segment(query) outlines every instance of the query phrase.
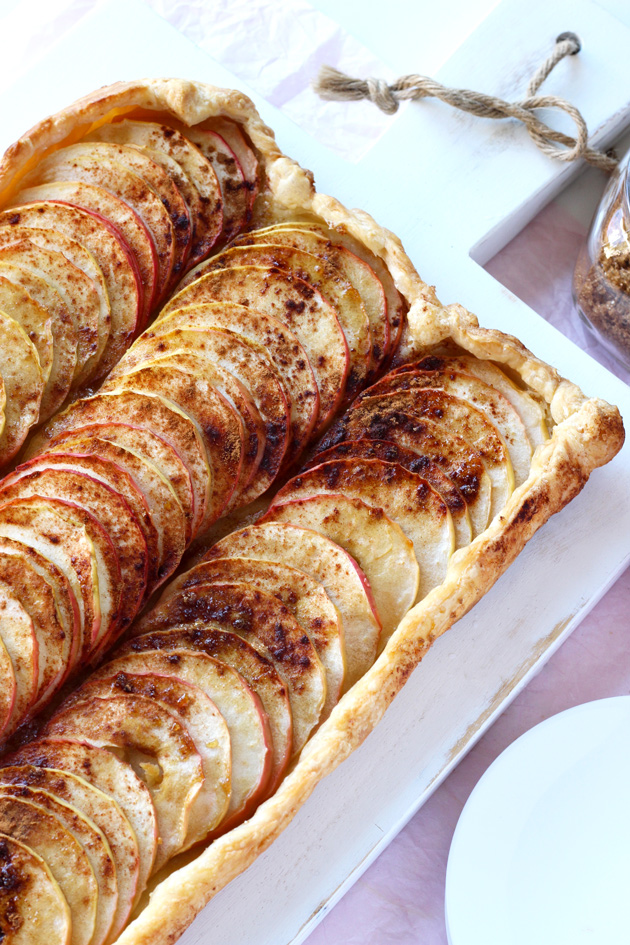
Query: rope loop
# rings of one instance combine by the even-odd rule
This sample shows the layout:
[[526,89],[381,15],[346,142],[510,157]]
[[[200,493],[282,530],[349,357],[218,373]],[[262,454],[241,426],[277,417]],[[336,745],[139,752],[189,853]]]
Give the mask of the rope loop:
[[[587,125],[580,111],[568,101],[554,95],[542,96],[537,94],[540,87],[559,62],[567,56],[577,54],[581,48],[581,42],[575,33],[565,32],[558,36],[552,53],[541,65],[530,81],[524,98],[521,102],[510,103],[496,96],[470,90],[449,88],[429,77],[418,75],[404,75],[391,84],[380,78],[356,79],[328,66],[322,67],[314,86],[316,93],[326,100],[369,100],[387,114],[395,114],[401,101],[436,98],[452,107],[476,116],[491,119],[514,119],[523,123],[536,146],[549,157],[566,162],[582,159],[607,172],[613,171],[619,162],[612,153],[606,153],[589,146]],[[556,131],[535,114],[539,109],[557,109],[563,112],[574,122],[576,130],[575,137]]]

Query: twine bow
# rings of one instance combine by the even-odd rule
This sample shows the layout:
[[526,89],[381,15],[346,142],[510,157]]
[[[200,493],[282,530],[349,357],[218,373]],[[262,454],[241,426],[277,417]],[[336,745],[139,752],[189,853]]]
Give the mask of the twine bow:
[[[578,54],[582,45],[574,32],[565,32],[558,36],[552,53],[542,64],[530,81],[523,101],[511,103],[495,96],[470,90],[449,88],[428,77],[417,75],[404,76],[390,84],[379,78],[356,79],[328,66],[322,67],[313,87],[317,94],[328,100],[357,100],[368,99],[387,114],[395,114],[401,101],[436,98],[455,108],[477,116],[492,119],[515,119],[523,123],[536,146],[549,157],[566,162],[582,159],[606,172],[613,171],[619,162],[612,152],[605,153],[589,146],[587,125],[580,111],[568,101],[553,95],[537,95],[539,88],[555,67],[565,56]],[[542,108],[557,108],[566,113],[576,124],[575,138],[554,129],[535,116],[535,111]]]

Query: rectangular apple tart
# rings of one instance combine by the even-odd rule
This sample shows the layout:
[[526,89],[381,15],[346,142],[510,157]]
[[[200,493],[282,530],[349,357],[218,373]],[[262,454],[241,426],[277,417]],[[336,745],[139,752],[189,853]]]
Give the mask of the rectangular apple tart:
[[[40,124],[8,151],[0,171],[4,212],[0,226],[0,316],[19,325],[18,311],[40,312],[41,324],[55,325],[45,299],[44,256],[68,275],[65,239],[87,249],[84,233],[110,233],[122,247],[121,283],[144,287],[127,312],[133,325],[82,378],[107,376],[97,391],[80,390],[61,413],[59,400],[0,487],[0,726],[10,745],[0,762],[0,929],[5,943],[158,945],[174,942],[206,903],[276,838],[318,783],[364,740],[433,642],[483,596],[539,527],[578,493],[594,469],[612,459],[624,440],[618,410],[582,392],[511,337],[485,329],[461,306],[444,307],[416,272],[398,240],[368,217],[316,192],[311,174],[280,152],[271,133],[244,95],[182,80],[154,80],[105,88]],[[20,397],[7,383],[7,418]]]

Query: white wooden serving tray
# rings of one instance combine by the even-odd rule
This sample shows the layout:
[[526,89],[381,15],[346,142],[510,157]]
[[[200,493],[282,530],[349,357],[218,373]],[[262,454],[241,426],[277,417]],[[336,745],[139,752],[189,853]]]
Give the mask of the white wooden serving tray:
[[[415,812],[523,686],[535,675],[630,562],[630,445],[611,464],[596,473],[581,495],[538,533],[514,565],[475,609],[437,642],[366,743],[319,787],[282,836],[254,865],[213,900],[180,941],[185,945],[297,945]],[[478,314],[481,323],[518,335],[530,348],[590,392],[617,404],[630,423],[630,390],[494,281],[479,265],[505,243],[577,170],[548,160],[527,143],[525,132],[457,115],[435,102],[406,107],[358,164],[348,164],[317,143],[136,0],[114,0],[90,14],[0,99],[2,149],[40,118],[102,84],[147,76],[181,76],[239,88],[251,95],[285,151],[313,170],[319,189],[367,210],[400,236],[423,278],[436,285],[442,302],[460,301]],[[439,78],[516,98],[557,34],[570,28],[589,40],[580,56],[562,62],[544,89],[575,101],[601,142],[612,140],[629,121],[630,31],[597,6],[583,0],[555,2],[504,0],[450,61]]]

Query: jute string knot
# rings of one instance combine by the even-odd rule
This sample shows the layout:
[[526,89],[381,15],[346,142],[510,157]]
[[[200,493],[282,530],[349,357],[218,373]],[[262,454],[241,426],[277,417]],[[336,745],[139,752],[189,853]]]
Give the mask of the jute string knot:
[[[369,100],[387,114],[395,114],[401,101],[436,98],[456,109],[487,119],[515,119],[523,123],[536,146],[549,157],[566,162],[582,159],[607,172],[613,171],[619,161],[611,152],[605,153],[590,146],[586,122],[578,109],[566,100],[554,95],[537,95],[539,88],[559,62],[567,56],[577,54],[581,48],[580,40],[574,33],[566,32],[557,37],[552,53],[541,65],[528,84],[525,98],[519,102],[510,103],[496,96],[470,90],[450,88],[426,76],[406,75],[389,84],[385,80],[372,77],[364,80],[350,77],[336,69],[326,66],[322,67],[313,87],[317,94],[328,100]],[[535,115],[536,110],[554,108],[563,111],[575,123],[575,137],[553,129]]]

